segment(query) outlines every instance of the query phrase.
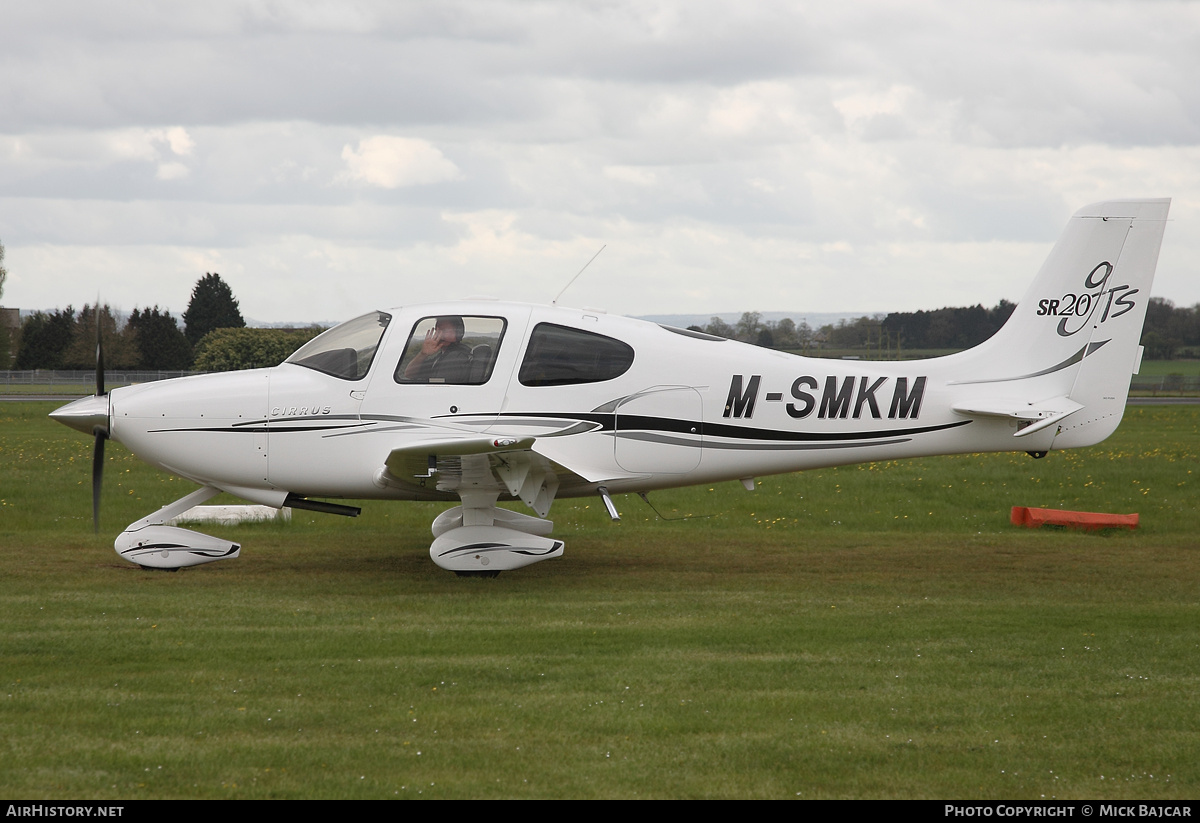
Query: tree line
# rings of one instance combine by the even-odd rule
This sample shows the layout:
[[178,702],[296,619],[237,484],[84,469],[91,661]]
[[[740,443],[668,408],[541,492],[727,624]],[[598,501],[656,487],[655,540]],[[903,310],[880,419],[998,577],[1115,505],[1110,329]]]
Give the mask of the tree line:
[[[987,309],[980,305],[963,308],[945,308],[927,312],[891,313],[882,322],[882,328],[900,340],[906,348],[943,348],[964,349],[977,345],[995,334],[1013,312],[1015,304],[1002,299],[997,306]],[[1172,301],[1159,297],[1149,297],[1141,340],[1147,359],[1172,359],[1182,356],[1195,357],[1200,349],[1200,303],[1189,307],[1176,307]]]
[[981,305],[959,308],[944,308],[931,311],[901,312],[839,320],[836,324],[826,324],[814,329],[803,320],[798,324],[790,318],[774,321],[764,321],[760,312],[745,312],[733,326],[716,316],[705,326],[691,326],[692,330],[766,347],[803,352],[828,348],[899,351],[905,349],[965,349],[984,341],[998,330],[1013,312],[1015,304],[1003,300],[996,306],[987,310]]
[[97,323],[108,369],[176,371],[220,371],[276,365],[322,330],[316,328],[299,330],[247,329],[237,301],[230,288],[216,273],[207,273],[195,284],[181,327],[174,316],[158,307],[136,308],[122,323],[109,305],[86,305],[77,312],[72,306],[47,312],[38,311],[24,318],[17,336],[14,368],[20,370],[46,369],[89,370],[96,366]]
[[1149,301],[1141,343],[1145,348],[1145,358],[1150,359],[1172,359],[1182,356],[1195,357],[1200,351],[1200,303],[1189,307],[1176,307],[1172,301],[1162,298],[1152,297]]
[[[1009,318],[1017,306],[1012,302],[1002,300],[990,309],[980,305],[911,312],[895,312],[842,320],[813,329],[803,320],[799,325],[789,318],[778,321],[764,321],[759,312],[745,312],[733,326],[716,316],[707,325],[688,327],[693,330],[766,347],[804,352],[823,349],[859,349],[872,352],[884,352],[896,356],[907,350],[961,350],[975,346],[993,336]],[[1148,302],[1141,343],[1147,359],[1169,359],[1200,354],[1200,303],[1190,307],[1176,307],[1172,301],[1153,296]]]
[[[323,329],[247,329],[232,289],[215,273],[207,273],[195,284],[181,328],[173,315],[157,306],[135,309],[122,323],[108,305],[35,312],[23,319],[16,341],[14,369],[94,369],[97,321],[108,368],[172,371],[222,371],[271,366],[281,362]],[[787,318],[777,321],[764,320],[760,312],[746,312],[732,325],[714,316],[706,326],[690,326],[692,330],[762,346],[804,353],[823,349],[858,350],[882,356],[899,356],[905,350],[960,350],[975,346],[994,335],[1014,311],[1016,305],[1003,299],[995,306],[946,307],[930,311],[898,312],[848,319],[814,328]],[[1151,297],[1141,338],[1147,359],[1168,359],[1200,353],[1200,304],[1178,308],[1168,299]],[[3,249],[0,245],[0,290],[4,282]]]
[[[12,355],[11,349],[12,341],[12,335],[7,326],[5,318],[0,317],[0,365],[11,363]],[[2,242],[0,242],[0,300],[3,296],[5,283],[7,276],[7,271],[3,264],[5,252]]]
[[975,346],[993,336],[1010,317],[1017,305],[1002,299],[997,305],[989,309],[979,305],[968,307],[947,307],[931,311],[899,312],[888,314],[881,324],[884,331],[898,341],[897,345],[911,349],[965,349]]

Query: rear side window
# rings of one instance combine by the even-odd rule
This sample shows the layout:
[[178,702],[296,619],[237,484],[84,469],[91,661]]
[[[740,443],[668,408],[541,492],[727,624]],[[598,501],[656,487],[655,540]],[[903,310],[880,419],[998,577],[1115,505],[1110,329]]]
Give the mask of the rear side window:
[[634,361],[634,350],[626,343],[600,334],[543,322],[535,327],[518,375],[520,383],[527,386],[556,386],[599,382],[613,379],[625,373]]

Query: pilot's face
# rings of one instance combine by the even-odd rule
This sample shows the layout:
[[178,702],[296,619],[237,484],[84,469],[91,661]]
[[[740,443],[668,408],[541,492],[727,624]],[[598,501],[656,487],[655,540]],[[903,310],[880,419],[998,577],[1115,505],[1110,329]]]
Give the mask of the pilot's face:
[[439,320],[436,324],[437,337],[439,341],[449,344],[457,343],[458,339],[456,326],[451,322]]

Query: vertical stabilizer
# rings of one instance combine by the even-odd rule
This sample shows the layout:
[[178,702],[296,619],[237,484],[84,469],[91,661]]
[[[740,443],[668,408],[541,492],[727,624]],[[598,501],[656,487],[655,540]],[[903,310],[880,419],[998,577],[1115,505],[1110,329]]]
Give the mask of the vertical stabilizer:
[[1106,201],[1078,210],[1005,326],[992,339],[960,356],[965,377],[952,383],[963,388],[964,398],[958,406],[996,406],[1001,398],[1033,406],[1054,407],[1054,449],[1088,445],[1104,440],[1121,421],[1131,376],[1138,362],[1140,337],[1169,208],[1170,199]]
[[1133,218],[1111,217],[1108,222],[1129,220],[1128,233],[1119,258],[1112,262],[1113,270],[1102,269],[1091,281],[1105,277],[1107,285],[1097,288],[1095,304],[1079,334],[1089,334],[1087,348],[1070,393],[1070,399],[1081,404],[1084,408],[1061,423],[1054,444],[1055,449],[1100,442],[1115,430],[1123,415],[1131,377],[1140,364],[1140,341],[1169,208],[1169,200],[1138,202]]

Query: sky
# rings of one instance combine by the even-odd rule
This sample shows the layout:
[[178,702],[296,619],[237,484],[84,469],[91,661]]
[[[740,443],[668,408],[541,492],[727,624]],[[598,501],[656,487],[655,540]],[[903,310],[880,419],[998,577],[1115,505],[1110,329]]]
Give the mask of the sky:
[[182,314],[197,279],[216,271],[231,285],[245,316],[263,322],[337,321],[379,308],[475,295],[547,303],[603,248],[559,302],[631,315],[786,311],[790,313],[906,311],[1019,299],[1072,212],[1101,199],[1146,196],[1174,198],[1153,294],[1192,306],[1200,297],[1200,3],[1139,0],[960,2],[824,2],[440,0],[436,2],[260,1],[177,3],[0,0],[5,34],[0,66],[0,236],[7,251],[4,306],[41,310],[102,300],[123,311],[154,305]]

